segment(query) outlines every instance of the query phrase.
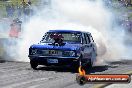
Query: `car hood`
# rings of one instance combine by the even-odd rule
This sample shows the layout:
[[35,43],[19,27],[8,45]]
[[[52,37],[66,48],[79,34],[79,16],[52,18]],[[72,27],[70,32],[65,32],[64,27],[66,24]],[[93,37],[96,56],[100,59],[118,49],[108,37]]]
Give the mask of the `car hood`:
[[81,49],[79,48],[83,45],[81,44],[72,44],[66,43],[65,45],[61,46],[56,46],[46,43],[42,43],[38,44],[35,44],[30,47],[31,48],[38,49],[42,49],[55,50],[76,50]]

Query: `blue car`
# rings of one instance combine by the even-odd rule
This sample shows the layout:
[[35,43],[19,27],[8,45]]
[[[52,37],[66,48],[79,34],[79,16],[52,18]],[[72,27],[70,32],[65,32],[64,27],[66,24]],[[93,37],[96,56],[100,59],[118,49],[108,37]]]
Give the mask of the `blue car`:
[[78,68],[79,66],[92,67],[92,66],[95,60],[96,62],[97,50],[96,43],[95,43],[91,34],[92,33],[86,32],[77,31],[69,30],[50,30],[42,37],[42,41],[41,39],[40,43],[31,45],[29,49],[29,53],[28,58],[29,56],[31,68],[36,69],[37,69],[37,66],[40,65],[50,66],[52,65],[57,66],[68,65],[74,68]]

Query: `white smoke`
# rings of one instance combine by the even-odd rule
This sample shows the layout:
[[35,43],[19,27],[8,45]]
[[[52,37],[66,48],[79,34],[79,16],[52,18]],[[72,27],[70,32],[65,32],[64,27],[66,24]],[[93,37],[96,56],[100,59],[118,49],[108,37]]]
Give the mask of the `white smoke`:
[[127,56],[130,57],[130,54],[126,53],[127,52],[129,47],[126,47],[123,42],[124,41],[123,36],[124,38],[124,33],[121,29],[121,28],[112,24],[113,22],[113,14],[109,10],[104,7],[103,3],[99,0],[94,1],[88,0],[51,0],[50,8],[49,9],[49,5],[44,7],[44,9],[41,9],[35,12],[38,14],[35,14],[26,24],[22,24],[24,25],[24,28],[21,41],[19,42],[17,47],[19,48],[17,50],[19,58],[15,60],[24,61],[29,61],[28,56],[28,50],[30,46],[31,45],[39,42],[44,34],[46,32],[49,30],[60,29],[75,30],[86,31],[91,32],[98,47],[98,58],[97,63],[103,62],[111,60],[115,60],[122,59]]

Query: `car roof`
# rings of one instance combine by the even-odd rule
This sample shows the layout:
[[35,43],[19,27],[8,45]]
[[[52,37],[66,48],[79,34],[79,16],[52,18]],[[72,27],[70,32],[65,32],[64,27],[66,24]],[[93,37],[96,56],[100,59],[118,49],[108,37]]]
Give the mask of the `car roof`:
[[73,30],[65,30],[67,29],[63,30],[65,29],[61,30],[62,29],[58,30],[50,30],[47,32],[65,32],[63,33],[67,32],[71,32],[82,33],[86,33],[90,34],[90,32],[86,32]]

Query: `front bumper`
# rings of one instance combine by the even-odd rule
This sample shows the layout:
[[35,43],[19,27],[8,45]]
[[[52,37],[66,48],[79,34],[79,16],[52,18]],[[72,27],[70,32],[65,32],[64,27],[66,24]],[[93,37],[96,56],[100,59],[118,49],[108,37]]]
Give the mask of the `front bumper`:
[[[72,65],[78,62],[79,57],[67,57],[53,56],[40,56],[34,55],[30,55],[28,56],[30,60],[34,61],[39,64],[42,65]],[[57,59],[58,61],[58,63],[48,63],[47,59],[48,60],[49,59]]]

